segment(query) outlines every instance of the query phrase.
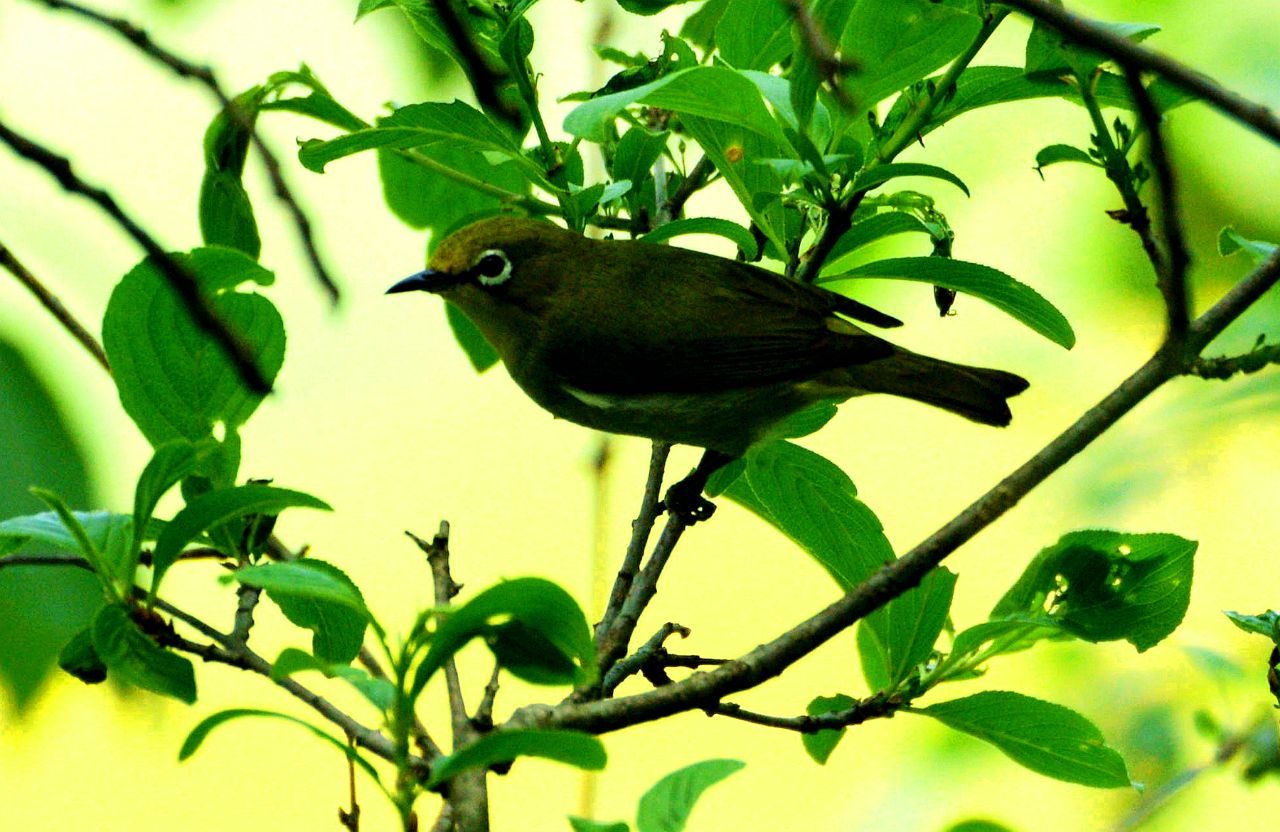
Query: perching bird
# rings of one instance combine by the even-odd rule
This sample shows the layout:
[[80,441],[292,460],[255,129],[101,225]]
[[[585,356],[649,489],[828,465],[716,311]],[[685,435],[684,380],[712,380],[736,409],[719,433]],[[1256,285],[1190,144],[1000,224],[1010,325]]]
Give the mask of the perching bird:
[[436,293],[458,306],[494,346],[515,382],[536,402],[556,416],[602,431],[653,438],[707,449],[695,471],[668,491],[664,505],[690,522],[708,517],[715,507],[701,496],[709,475],[765,438],[782,419],[816,402],[884,392],[931,404],[983,424],[1005,426],[1012,417],[1005,399],[1026,390],[1028,381],[1012,373],[951,363],[910,352],[859,328],[846,317],[885,328],[902,322],[851,299],[750,265],[680,248],[633,241],[592,240],[546,222],[501,215],[471,224],[441,241],[427,268],[393,285],[387,293],[421,290]]

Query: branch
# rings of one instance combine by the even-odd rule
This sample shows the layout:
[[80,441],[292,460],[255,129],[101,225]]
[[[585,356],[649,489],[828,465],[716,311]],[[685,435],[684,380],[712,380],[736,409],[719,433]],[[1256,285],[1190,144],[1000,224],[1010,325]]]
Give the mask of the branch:
[[500,684],[500,678],[501,664],[495,662],[489,681],[484,688],[481,700],[472,719],[472,723],[481,730],[491,730],[493,726],[493,711]]
[[449,0],[432,0],[431,5],[434,9],[447,35],[456,48],[469,82],[481,107],[493,113],[512,127],[518,127],[522,121],[522,114],[519,109],[501,99],[498,88],[509,79],[507,73],[495,70],[478,50],[467,26]]
[[827,83],[838,103],[846,110],[854,111],[856,104],[840,84],[841,74],[847,71],[856,71],[859,67],[858,62],[838,57],[836,49],[818,22],[813,16],[809,7],[804,0],[782,0],[795,23],[809,54],[813,58],[818,70],[819,77]]
[[237,605],[231,638],[243,645],[247,645],[249,634],[254,622],[254,611],[261,597],[261,588],[242,584],[237,589]]
[[90,354],[106,371],[110,373],[109,361],[101,344],[72,314],[59,299],[30,272],[2,242],[0,242],[0,265],[9,271],[36,296],[41,304]]
[[732,694],[745,690],[776,676],[840,632],[918,584],[925,575],[959,547],[1014,506],[1023,496],[1054,473],[1171,377],[1183,373],[1204,346],[1280,280],[1280,248],[1189,326],[1186,339],[1180,342],[1166,342],[1143,366],[1044,448],[944,526],[897,561],[892,562],[830,606],[767,643],[715,669],[651,691],[626,697],[585,703],[571,702],[554,707],[531,706],[518,710],[506,724],[511,727],[556,727],[603,733],[693,709],[706,708]]
[[1224,356],[1196,359],[1187,370],[1187,374],[1205,379],[1226,380],[1237,374],[1253,374],[1272,364],[1280,364],[1280,344],[1264,345],[1260,342],[1258,347],[1248,353],[1235,356]]
[[604,697],[610,697],[621,682],[630,676],[640,672],[649,661],[661,651],[666,640],[672,635],[678,633],[683,638],[687,638],[691,632],[688,628],[669,621],[632,655],[619,661],[608,671],[602,683],[602,692]]
[[877,694],[846,709],[815,715],[804,715],[793,717],[781,717],[750,711],[735,703],[718,703],[707,710],[708,715],[724,716],[759,725],[793,731],[803,734],[811,734],[826,730],[837,730],[857,725],[875,718],[891,717],[905,704],[898,698]]
[[84,6],[64,0],[36,0],[51,9],[69,11],[115,31],[145,54],[174,71],[179,77],[195,79],[209,89],[234,121],[245,128],[266,169],[276,197],[284,204],[299,234],[316,279],[335,304],[341,294],[323,262],[317,249],[309,220],[294,197],[283,176],[278,160],[253,127],[249,116],[224,92],[210,67],[197,65],[156,44],[147,32],[122,18],[112,17]]
[[1272,111],[1225,88],[1206,76],[1171,58],[1117,34],[1096,22],[1070,12],[1046,0],[1000,0],[1001,4],[1015,8],[1030,16],[1043,22],[1073,40],[1104,53],[1126,65],[1154,72],[1201,98],[1224,114],[1245,124],[1276,142],[1280,142],[1280,120]]
[[75,175],[69,160],[26,138],[0,122],[0,139],[18,154],[44,168],[67,191],[85,196],[100,207],[144,249],[154,265],[176,293],[196,325],[210,336],[229,359],[240,378],[255,392],[264,394],[270,392],[271,386],[257,366],[249,349],[213,311],[189,268],[173,256],[121,209],[109,193],[88,184]]
[[715,170],[714,165],[706,155],[698,160],[673,194],[660,205],[654,225],[661,226],[681,216],[685,204],[691,196],[706,185],[708,177]]

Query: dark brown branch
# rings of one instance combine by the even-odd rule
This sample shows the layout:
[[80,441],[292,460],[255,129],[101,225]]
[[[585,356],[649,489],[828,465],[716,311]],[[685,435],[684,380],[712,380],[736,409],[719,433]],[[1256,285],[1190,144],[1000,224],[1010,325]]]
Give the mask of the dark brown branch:
[[1213,80],[1176,60],[1117,34],[1094,21],[1068,11],[1046,0],[1001,0],[1001,4],[1015,8],[1041,21],[1082,45],[1098,50],[1124,64],[1156,73],[1199,97],[1221,112],[1247,125],[1276,142],[1280,142],[1280,119],[1269,109],[1223,87]]
[[79,4],[62,0],[36,0],[51,9],[71,12],[113,30],[145,54],[169,68],[181,77],[195,79],[208,89],[236,123],[244,127],[261,159],[271,182],[274,194],[287,210],[299,235],[314,275],[333,303],[337,303],[340,296],[339,290],[322,260],[316,245],[310,222],[285,180],[278,160],[253,127],[249,117],[224,91],[210,67],[197,65],[156,44],[147,32],[125,19],[107,15]]
[[845,709],[816,715],[804,715],[792,717],[782,717],[750,711],[735,703],[719,703],[706,710],[709,716],[724,716],[767,727],[789,730],[804,734],[810,734],[825,730],[835,730],[855,726],[872,719],[893,716],[904,704],[899,698],[877,695]]
[[109,362],[102,346],[95,336],[86,329],[71,313],[60,300],[31,273],[1,241],[0,243],[0,266],[11,272],[38,299],[41,304],[68,332],[73,338],[79,342],[104,369],[110,372]]
[[431,5],[435,10],[446,34],[455,47],[478,103],[485,110],[495,115],[513,127],[519,127],[523,120],[521,111],[510,103],[502,100],[499,89],[509,78],[508,74],[494,68],[479,51],[468,27],[450,0],[432,0]]
[[1182,225],[1176,183],[1169,155],[1161,128],[1161,116],[1142,82],[1140,69],[1130,64],[1121,63],[1133,98],[1138,116],[1147,129],[1150,159],[1155,173],[1161,200],[1161,216],[1166,256],[1156,263],[1158,286],[1165,300],[1168,331],[1176,337],[1181,337],[1189,323],[1188,292],[1186,276],[1191,259]]
[[852,217],[866,192],[854,194],[853,200],[846,204],[836,204],[829,207],[823,232],[816,243],[806,252],[802,263],[796,276],[801,282],[812,283],[816,280],[837,242],[852,227]]
[[506,725],[570,728],[598,733],[616,730],[691,709],[706,708],[735,693],[751,688],[777,675],[839,633],[913,587],[950,554],[1014,506],[1025,495],[1055,472],[1169,379],[1185,371],[1203,347],[1280,280],[1280,253],[1279,249],[1188,327],[1186,339],[1178,343],[1167,342],[1137,371],[1054,440],[943,527],[898,560],[886,566],[836,602],[781,635],[718,668],[651,691],[620,698],[582,703],[572,702],[553,707],[531,706],[518,710]]
[[271,386],[257,366],[249,349],[215,314],[199,288],[197,279],[185,265],[174,257],[120,208],[110,194],[86,183],[75,174],[69,160],[11,130],[7,125],[0,123],[0,139],[21,156],[44,168],[67,191],[85,196],[101,208],[144,249],[156,268],[177,294],[195,324],[209,335],[230,360],[237,373],[249,388],[259,393],[270,393]]

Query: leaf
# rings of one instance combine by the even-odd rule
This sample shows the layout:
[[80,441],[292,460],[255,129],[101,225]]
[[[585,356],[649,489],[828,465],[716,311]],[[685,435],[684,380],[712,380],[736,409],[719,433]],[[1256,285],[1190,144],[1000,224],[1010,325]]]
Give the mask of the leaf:
[[[594,678],[596,673],[594,642],[584,614],[572,597],[558,585],[540,578],[520,578],[502,582],[485,590],[463,605],[449,612],[432,639],[430,648],[415,673],[410,698],[415,700],[431,676],[455,653],[475,637],[493,638],[497,627],[518,621],[529,631],[537,631],[544,642],[536,655],[521,654],[518,663],[505,668],[528,681],[538,683],[545,678],[554,678],[559,682],[581,684]],[[573,672],[566,679],[562,672],[571,665]]]
[[687,3],[693,0],[618,0],[618,5],[629,13],[647,16],[655,15],[670,7]]
[[[818,91],[824,79],[803,28],[794,24],[791,28],[794,47],[791,67],[787,74],[790,86],[789,95],[792,107],[797,117],[798,129],[807,131],[817,111],[818,101]],[[808,4],[815,24],[831,43],[838,44],[857,0],[814,0]]]
[[384,200],[397,217],[411,227],[431,229],[434,240],[442,239],[448,229],[457,227],[463,219],[476,219],[498,213],[503,204],[503,199],[490,193],[479,191],[414,160],[419,156],[444,167],[509,192],[512,199],[528,194],[529,182],[513,162],[493,164],[480,153],[470,149],[438,144],[429,147],[419,148],[411,155],[401,151],[381,149],[377,154],[379,174]]
[[951,652],[946,659],[947,663],[990,650],[990,657],[1021,651],[1030,647],[1040,640],[1070,637],[1054,619],[1044,616],[1011,615],[977,624],[957,633],[953,641]]
[[940,257],[909,257],[887,259],[859,266],[841,274],[820,277],[818,283],[828,283],[847,279],[872,277],[916,281],[951,289],[981,298],[1060,346],[1069,349],[1075,344],[1075,335],[1069,323],[1059,310],[1032,288],[1005,273],[984,265]]
[[786,142],[779,127],[765,106],[755,85],[741,74],[725,67],[699,66],[674,72],[641,86],[592,99],[579,105],[563,121],[566,132],[592,142],[603,143],[608,139],[607,127],[628,106],[639,103],[672,110],[683,115],[696,116],[736,125],[780,144]]
[[715,41],[721,58],[735,68],[745,70],[766,70],[782,61],[790,55],[794,47],[791,30],[791,15],[779,0],[738,0],[728,5],[715,30]]
[[1001,824],[992,821],[981,819],[974,819],[959,822],[947,828],[946,832],[1013,832],[1010,828]]
[[568,818],[572,832],[629,832],[630,828],[627,823],[621,821],[613,822],[602,822],[570,815]]
[[504,729],[485,735],[457,752],[439,758],[433,762],[428,789],[443,783],[465,770],[510,762],[521,756],[530,756],[562,762],[589,771],[602,770],[606,763],[606,753],[603,745],[599,739],[583,732],[545,729]]
[[651,178],[653,165],[665,150],[669,136],[668,132],[653,133],[641,127],[633,127],[623,134],[617,143],[610,171],[612,178],[616,181],[626,180],[632,183],[631,193],[636,194],[644,183]]
[[967,196],[971,195],[968,188],[960,178],[946,169],[934,165],[918,163],[888,163],[878,165],[866,171],[857,178],[854,186],[859,190],[870,190],[894,178],[913,176],[941,179],[957,186]]
[[238,96],[215,115],[204,135],[204,151],[205,171],[200,192],[198,213],[203,242],[207,245],[221,245],[241,251],[256,260],[261,252],[261,242],[250,198],[242,182],[244,166],[264,89],[255,86]]
[[126,574],[131,577],[142,544],[145,530],[161,497],[186,476],[194,471],[201,460],[201,453],[210,450],[206,443],[199,452],[196,445],[185,439],[176,439],[159,445],[136,483],[132,521],[133,541],[130,554],[131,558]]
[[1247,239],[1241,235],[1231,226],[1226,226],[1220,232],[1218,238],[1218,250],[1221,256],[1228,256],[1238,251],[1244,251],[1254,264],[1259,264],[1270,257],[1277,249],[1276,244],[1267,242]]
[[684,20],[679,31],[680,37],[697,45],[709,54],[713,50],[715,34],[719,21],[731,4],[730,0],[706,0],[701,6]]
[[177,559],[183,548],[200,534],[233,519],[253,514],[275,515],[289,507],[305,507],[330,511],[331,507],[327,503],[305,493],[259,484],[251,484],[211,491],[192,500],[169,522],[157,541],[153,553],[153,578],[151,591],[154,595],[166,571]]
[[[1028,73],[1059,73],[1070,71],[1086,79],[1101,65],[1112,60],[1107,55],[1078,45],[1068,36],[1040,20],[1036,20],[1027,41],[1025,51],[1025,68]],[[1159,25],[1134,23],[1116,23],[1094,20],[1095,24],[1109,30],[1117,36],[1139,42],[1160,31]]]
[[[833,751],[844,736],[848,729],[842,727],[837,729],[827,729],[811,733],[801,734],[802,744],[807,754],[820,765],[825,765]],[[806,713],[813,716],[849,709],[857,705],[857,700],[844,694],[838,694],[829,697],[819,696],[813,699],[806,708]]]
[[815,433],[827,424],[838,413],[837,400],[822,400],[811,405],[788,416],[770,428],[770,436],[777,438],[798,438]]
[[[193,323],[186,308],[148,258],[125,275],[112,293],[103,323],[103,340],[123,407],[153,447],[178,437],[197,442],[213,435],[214,425],[221,424],[228,433],[247,421],[264,397],[247,388],[219,346]],[[199,249],[176,255],[195,275],[214,312],[249,349],[267,382],[273,381],[283,362],[285,339],[283,323],[273,304],[261,295],[230,291],[246,281],[268,286],[275,277],[243,253],[220,247]]]
[[189,704],[196,701],[196,687],[193,665],[186,658],[162,649],[130,619],[127,607],[113,603],[105,606],[100,610],[92,625],[93,648],[112,674],[125,681],[147,690],[178,699]]
[[749,261],[757,259],[758,247],[750,231],[735,223],[723,219],[707,217],[700,217],[673,220],[636,239],[644,242],[657,243],[679,236],[693,234],[709,234],[723,237],[735,243]]
[[1087,719],[1071,709],[1021,694],[1005,691],[985,691],[971,696],[909,711],[931,717],[954,729],[986,741],[1026,768],[1052,778],[1097,788],[1127,787],[1130,782],[1124,761],[1116,751],[1106,745],[1101,732]]
[[[362,645],[369,616],[359,589],[344,572],[332,564],[311,558],[293,562],[309,573],[322,573],[318,576],[308,574],[304,580],[329,578],[333,583],[344,585],[343,600],[333,600],[326,592],[315,593],[310,582],[299,591],[278,584],[279,577],[273,575],[267,579],[277,581],[276,589],[267,588],[268,594],[290,622],[313,632],[312,652],[317,659],[325,663],[345,665],[355,658]],[[267,564],[264,569],[284,564]]]
[[860,625],[876,641],[884,658],[883,662],[890,689],[912,675],[917,666],[928,660],[947,620],[954,591],[956,575],[948,570],[940,567],[930,572],[921,583],[871,614]]
[[476,372],[481,373],[498,363],[499,355],[480,330],[465,314],[452,303],[446,302],[445,307],[447,321],[456,339]]
[[1197,543],[1171,534],[1136,534],[1107,530],[1090,530],[1067,533],[1055,544],[1041,551],[992,611],[992,618],[1028,613],[1046,615],[1074,636],[1093,642],[1126,639],[1141,652],[1160,642],[1177,628],[1188,608]]
[[874,632],[864,623],[860,623],[856,631],[855,645],[858,653],[860,670],[870,691],[889,691],[892,686],[888,669],[889,661],[884,646],[877,638]]
[[641,797],[638,805],[636,823],[638,832],[682,832],[697,801],[706,790],[745,767],[745,762],[732,759],[711,759],[689,765],[663,777]]
[[863,220],[854,223],[850,229],[839,238],[828,257],[828,263],[836,263],[839,259],[876,240],[896,234],[915,232],[930,234],[930,228],[914,215],[901,211],[888,211],[875,214]]
[[859,71],[843,75],[844,88],[862,109],[866,109],[894,93],[906,88],[959,55],[973,42],[981,27],[981,20],[975,15],[926,0],[857,0],[842,34],[830,33],[831,39],[838,40],[841,55],[859,64]]
[[58,666],[68,674],[87,684],[99,684],[107,679],[107,668],[94,647],[92,635],[92,627],[86,627],[75,635],[62,649],[57,660]]
[[395,685],[388,679],[374,677],[362,669],[343,663],[333,663],[324,661],[298,648],[284,648],[272,665],[271,678],[276,681],[303,671],[319,671],[328,678],[340,678],[349,683],[380,711],[387,712],[393,707],[396,694]]
[[1086,152],[1070,145],[1060,144],[1053,144],[1041,149],[1036,155],[1036,170],[1038,171],[1050,165],[1065,162],[1073,162],[1086,164],[1098,167],[1102,167],[1101,163],[1096,160]]
[[57,494],[34,487],[29,491],[54,511],[23,518],[16,518],[0,523],[0,553],[11,550],[27,540],[34,539],[65,549],[78,552],[89,565],[110,597],[120,600],[127,585],[122,579],[121,563],[126,560],[131,534],[131,518],[106,512],[72,512]]
[[1268,609],[1264,614],[1251,615],[1230,611],[1223,611],[1229,620],[1240,629],[1246,632],[1262,635],[1280,644],[1280,614]]
[[723,493],[760,516],[798,544],[826,570],[844,591],[853,588],[895,557],[878,520],[870,509],[856,497],[856,489],[845,473],[832,463],[819,455],[786,441],[775,441],[758,445],[748,453],[745,479],[749,487],[745,494],[738,480]]
[[299,726],[337,748],[375,781],[381,783],[377,772],[353,747],[305,721],[287,714],[261,709],[237,708],[220,711],[207,717],[195,726],[183,742],[178,757],[180,762],[189,759],[201,746],[214,729],[232,720],[247,717],[261,717],[282,720]]
[[261,588],[273,595],[287,595],[342,606],[370,618],[360,592],[348,578],[333,566],[308,558],[302,560],[254,565],[241,568],[232,573],[232,577],[240,583]]

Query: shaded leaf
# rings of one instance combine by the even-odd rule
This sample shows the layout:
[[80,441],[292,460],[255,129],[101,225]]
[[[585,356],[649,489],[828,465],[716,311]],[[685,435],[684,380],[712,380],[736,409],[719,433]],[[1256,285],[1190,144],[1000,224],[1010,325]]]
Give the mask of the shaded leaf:
[[592,735],[575,731],[540,729],[509,729],[496,731],[484,736],[457,752],[437,759],[432,765],[431,777],[427,785],[431,788],[445,782],[464,770],[512,761],[521,756],[531,756],[566,763],[585,770],[596,771],[603,769],[606,763],[606,752],[600,740]]
[[1101,163],[1096,160],[1086,152],[1070,145],[1060,144],[1053,144],[1041,149],[1036,155],[1036,169],[1039,170],[1050,165],[1065,162],[1083,163],[1097,167],[1102,167]]
[[669,774],[661,779],[642,796],[638,804],[636,824],[638,832],[680,832],[685,828],[688,818],[701,795],[709,788],[745,767],[745,762],[731,759],[711,759],[692,764]]
[[860,190],[869,190],[894,178],[915,176],[940,179],[953,184],[968,196],[971,194],[965,184],[958,176],[943,168],[934,165],[918,163],[888,163],[878,165],[860,175],[855,182],[855,187]]
[[394,684],[388,679],[374,677],[362,669],[343,663],[335,663],[323,661],[315,656],[297,648],[284,648],[272,665],[271,678],[276,681],[303,671],[317,671],[329,678],[341,678],[362,694],[368,701],[380,710],[386,712],[393,707],[396,692]]
[[735,243],[749,261],[757,259],[758,247],[750,231],[735,223],[723,219],[706,217],[671,220],[638,238],[642,242],[656,243],[668,240],[678,236],[693,234],[709,234],[723,237]]
[[92,628],[88,627],[79,632],[63,647],[58,657],[58,666],[68,674],[87,684],[99,684],[107,679],[107,667],[94,648]]
[[888,211],[878,213],[853,224],[849,231],[839,238],[828,257],[828,264],[835,263],[842,257],[870,243],[891,235],[914,232],[931,234],[930,228],[914,215],[901,211]]
[[141,688],[178,699],[189,704],[196,701],[196,685],[193,666],[189,660],[161,648],[130,619],[128,609],[121,604],[108,604],[100,610],[92,625],[92,641],[94,650],[113,675]]
[[716,28],[714,38],[721,57],[731,66],[745,70],[767,70],[790,55],[794,47],[791,31],[791,15],[778,0],[737,0],[727,6]]

